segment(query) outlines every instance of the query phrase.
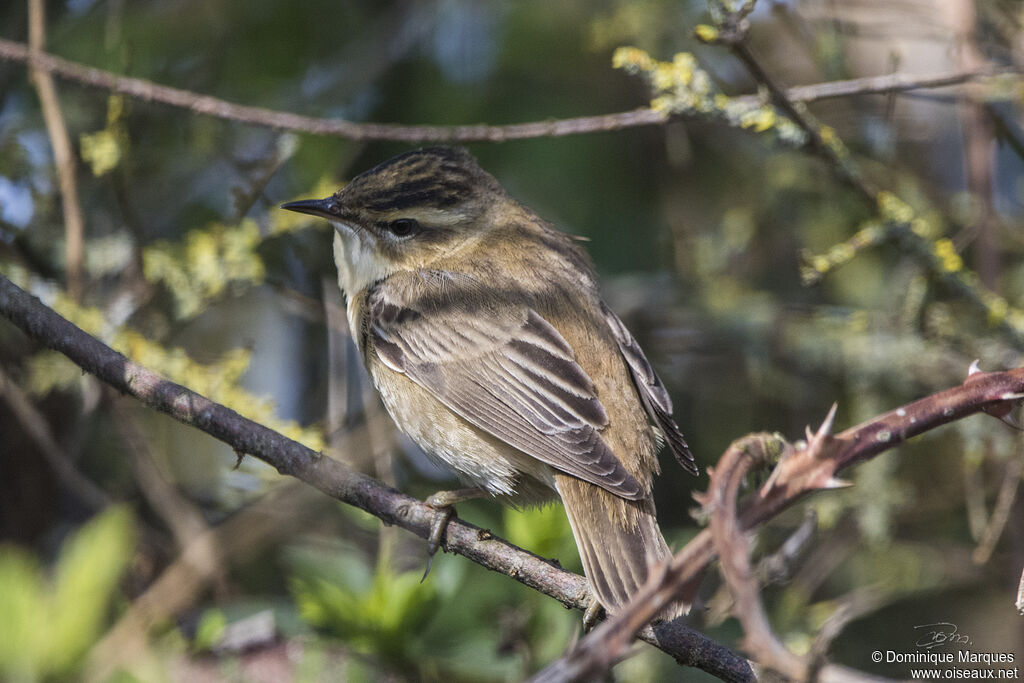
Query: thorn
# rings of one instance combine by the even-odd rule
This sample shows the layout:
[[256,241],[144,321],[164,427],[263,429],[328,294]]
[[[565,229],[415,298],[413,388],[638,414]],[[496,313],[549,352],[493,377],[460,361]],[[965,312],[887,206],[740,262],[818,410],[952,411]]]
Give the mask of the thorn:
[[1024,432],[1024,425],[1021,424],[1019,420],[1010,415],[1006,415],[1001,421],[1011,427],[1018,431]]
[[981,372],[979,365],[980,359],[975,359],[970,365],[967,373],[968,377]]
[[815,434],[810,435],[810,429],[807,427],[808,437],[808,444],[807,449],[813,458],[821,455],[825,441],[832,433],[838,406],[838,403],[834,402],[825,418]]
[[243,461],[246,455],[242,450],[235,449],[236,461],[235,466],[231,469],[237,470]]
[[818,438],[822,438],[831,435],[838,407],[838,403],[834,401],[826,417],[815,436]]
[[782,462],[780,461],[772,471],[762,488],[762,495],[767,495],[773,490],[782,468]]
[[994,404],[982,409],[985,413],[998,419],[1014,429],[1020,431],[1024,430],[1018,419],[1012,416],[1012,412],[1015,406],[1024,398],[1024,393],[1010,393],[1001,394],[998,399],[1003,402]]
[[853,484],[849,481],[839,479],[833,476],[828,478],[819,488],[824,489],[837,489],[851,487]]
[[1024,431],[1024,426],[1021,425],[1020,421],[1008,412],[1003,415],[992,415],[1008,426],[1018,431]]

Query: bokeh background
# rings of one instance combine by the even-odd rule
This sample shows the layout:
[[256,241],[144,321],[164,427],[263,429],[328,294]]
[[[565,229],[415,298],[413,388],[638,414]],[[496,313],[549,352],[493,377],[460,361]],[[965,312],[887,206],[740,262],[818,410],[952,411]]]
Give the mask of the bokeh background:
[[[674,397],[676,418],[702,466],[713,464],[732,439],[763,429],[797,439],[837,402],[840,429],[963,380],[976,357],[986,371],[1021,365],[1024,252],[1020,84],[1011,76],[955,88],[839,98],[808,106],[846,145],[870,182],[892,193],[929,226],[925,240],[898,229],[864,248],[832,248],[883,220],[822,161],[766,130],[685,116],[655,127],[467,146],[513,195],[563,230],[585,237],[609,301],[638,338]],[[439,556],[424,583],[425,544],[246,458],[238,466],[230,448],[116,394],[0,318],[0,679],[21,681],[121,677],[125,680],[517,680],[560,655],[577,630],[580,614],[459,557]],[[284,200],[326,195],[361,170],[413,146],[271,131],[57,80],[59,101],[72,142],[86,240],[81,294],[67,289],[64,211],[39,99],[23,64],[0,62],[0,271],[85,328],[149,367],[418,497],[455,484],[395,433],[368,386],[345,328],[325,223],[278,210]],[[317,116],[412,124],[515,123],[631,110],[649,104],[648,82],[611,66],[616,47],[635,46],[662,60],[690,51],[720,93],[756,95],[757,85],[726,48],[697,42],[693,27],[714,20],[697,0],[303,2],[260,0],[68,0],[46,3],[48,50],[66,59],[235,102]],[[853,487],[811,497],[758,532],[758,554],[769,555],[810,515],[817,532],[781,582],[763,591],[776,628],[789,647],[805,653],[836,608],[852,604],[860,613],[830,646],[832,660],[873,673],[906,677],[906,668],[872,664],[872,650],[914,651],[924,625],[947,621],[970,638],[972,650],[1024,654],[1024,621],[1012,607],[1024,557],[1024,505],[1018,492],[1023,458],[1019,433],[982,414],[936,430],[846,473]],[[1015,0],[761,1],[751,17],[751,47],[784,86],[893,73],[920,75],[1021,64],[1023,5]],[[486,501],[459,506],[459,516],[578,571],[579,561],[560,507],[513,511]],[[698,531],[690,491],[707,487],[667,458],[655,492],[663,530],[677,548]],[[733,647],[741,636],[719,581],[711,575],[692,623]],[[699,679],[650,647],[615,669],[621,681]],[[0,5],[0,38],[27,41],[28,4]],[[920,252],[922,243],[945,255],[946,270],[977,275],[967,292]],[[808,277],[808,254],[849,261]]]

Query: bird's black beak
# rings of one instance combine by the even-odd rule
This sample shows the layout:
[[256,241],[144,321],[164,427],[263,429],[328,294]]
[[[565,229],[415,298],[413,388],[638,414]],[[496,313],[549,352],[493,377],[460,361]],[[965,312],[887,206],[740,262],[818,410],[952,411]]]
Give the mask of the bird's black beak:
[[294,201],[283,204],[280,208],[297,212],[330,219],[337,217],[337,206],[332,196],[324,199],[315,199]]

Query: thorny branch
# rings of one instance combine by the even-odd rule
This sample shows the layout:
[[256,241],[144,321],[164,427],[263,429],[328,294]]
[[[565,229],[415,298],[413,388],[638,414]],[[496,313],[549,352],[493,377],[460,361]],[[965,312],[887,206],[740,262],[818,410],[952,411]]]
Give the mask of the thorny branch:
[[[808,435],[807,442],[793,446],[780,438],[758,435],[735,441],[714,470],[708,494],[694,496],[712,512],[712,528],[702,531],[671,559],[664,571],[654,574],[625,608],[592,631],[561,659],[550,665],[532,680],[547,682],[595,679],[626,654],[633,628],[649,622],[695,577],[715,559],[728,533],[738,538],[814,491],[846,486],[836,475],[845,469],[866,460],[917,435],[981,411],[1002,417],[1024,398],[1024,368],[992,373],[976,372],[972,371],[961,385],[918,400],[831,436],[834,407],[817,433]],[[718,491],[724,476],[729,487],[740,464],[732,461],[742,458],[752,439],[760,439],[759,446],[775,445],[780,460],[764,485],[734,513],[723,501],[733,501],[734,493]],[[755,614],[746,613],[754,629],[746,633],[758,656],[768,653],[768,663],[791,675],[798,666],[765,638],[767,623]],[[723,573],[732,576],[738,588],[745,585],[744,562],[735,557],[747,551],[745,545],[732,545],[728,558],[723,560]],[[827,665],[820,670],[820,679],[837,681],[849,678],[848,669]],[[750,595],[734,593],[735,602],[751,611]]]
[[[507,140],[575,135],[666,123],[670,118],[669,114],[647,108],[609,114],[503,125],[466,125],[446,126],[363,123],[334,118],[322,118],[237,104],[216,98],[90,67],[43,52],[31,51],[23,43],[0,39],[0,58],[29,64],[32,68],[86,85],[141,99],[187,109],[196,113],[253,125],[318,135],[335,136],[355,140],[384,140],[410,142],[466,142],[481,141],[498,142]],[[924,76],[898,74],[802,86],[785,91],[790,102],[809,102],[821,99],[858,95],[908,91],[917,89],[947,87],[994,75],[994,70],[975,70]],[[757,95],[733,99],[756,101]]]
[[[332,497],[365,510],[387,523],[402,527],[425,539],[429,534],[435,512],[425,504],[279,434],[142,367],[80,329],[0,275],[0,313],[40,344],[61,352],[80,367],[121,392],[225,442],[238,451],[259,458],[282,473],[301,480]],[[472,525],[453,518],[447,528],[444,548],[561,601],[567,607],[583,610],[590,604],[586,580]],[[722,645],[688,627],[674,624],[659,629],[645,628],[638,637],[666,651],[684,665],[697,667],[725,681],[747,681],[753,678],[746,660]]]
[[721,458],[711,474],[706,506],[712,510],[709,528],[719,560],[720,571],[728,586],[733,599],[734,610],[745,632],[744,647],[759,664],[781,673],[792,680],[804,680],[807,666],[776,639],[761,603],[759,584],[751,566],[749,541],[743,531],[735,509],[740,488],[748,472],[756,466],[768,464],[773,458],[779,439],[769,434],[755,434],[734,442]]

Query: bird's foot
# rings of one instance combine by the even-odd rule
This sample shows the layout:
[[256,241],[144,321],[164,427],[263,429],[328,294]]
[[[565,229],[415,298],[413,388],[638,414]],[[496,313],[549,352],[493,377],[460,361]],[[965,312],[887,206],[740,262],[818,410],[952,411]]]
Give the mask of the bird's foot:
[[420,582],[424,581],[429,573],[434,555],[442,546],[444,535],[450,520],[456,516],[455,504],[484,496],[487,492],[480,488],[475,487],[448,491],[439,491],[430,496],[424,501],[427,506],[434,508],[436,512],[431,524],[431,529],[428,538],[428,559],[424,574]]
[[594,628],[604,614],[604,608],[596,599],[592,597],[590,602],[584,613],[582,626],[585,634]]

